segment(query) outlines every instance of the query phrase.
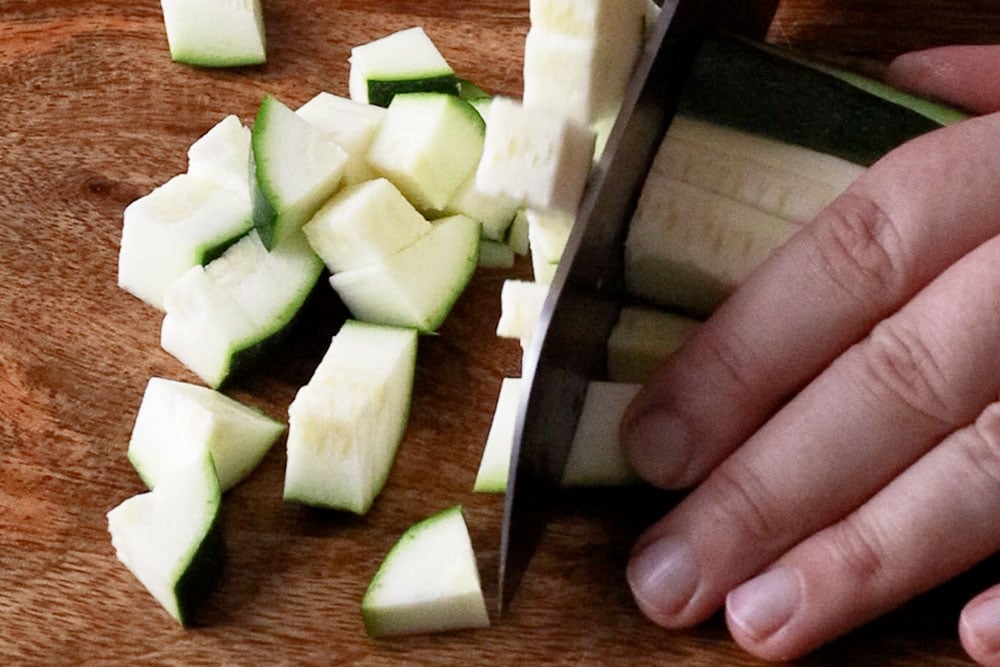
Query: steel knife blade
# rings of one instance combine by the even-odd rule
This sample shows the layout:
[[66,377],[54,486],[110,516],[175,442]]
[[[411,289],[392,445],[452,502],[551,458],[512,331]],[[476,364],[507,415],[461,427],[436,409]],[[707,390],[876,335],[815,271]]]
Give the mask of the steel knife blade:
[[778,0],[666,0],[642,53],[601,159],[595,166],[559,266],[554,277],[532,340],[524,353],[522,391],[516,423],[502,528],[498,580],[498,612],[508,607],[549,522],[589,381],[606,378],[606,341],[618,317],[624,296],[624,243],[630,219],[651,164],[678,107],[682,91],[703,40],[712,31],[723,29],[763,38],[777,8]]

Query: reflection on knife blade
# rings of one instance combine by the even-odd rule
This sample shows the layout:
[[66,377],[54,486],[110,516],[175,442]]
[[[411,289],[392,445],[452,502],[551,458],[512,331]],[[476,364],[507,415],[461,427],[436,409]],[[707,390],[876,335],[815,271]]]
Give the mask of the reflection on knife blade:
[[770,23],[778,2],[757,3],[716,0],[679,0],[666,3],[643,51],[601,161],[595,167],[572,232],[547,297],[532,341],[525,352],[524,377],[530,388],[522,394],[513,447],[501,539],[498,604],[501,612],[508,606],[548,522],[581,411],[588,382],[606,377],[607,340],[619,313],[624,293],[623,247],[629,221],[651,163],[676,110],[685,83],[706,33],[728,25],[759,36]]

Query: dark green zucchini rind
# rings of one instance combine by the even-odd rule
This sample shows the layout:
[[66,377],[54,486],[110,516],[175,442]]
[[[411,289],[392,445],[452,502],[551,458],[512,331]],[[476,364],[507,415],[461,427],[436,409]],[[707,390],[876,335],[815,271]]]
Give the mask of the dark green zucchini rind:
[[[680,104],[680,112],[694,117],[840,157],[860,165],[869,166],[893,149],[911,139],[941,127],[944,120],[961,118],[954,115],[933,119],[903,103],[909,100],[919,100],[899,91],[898,96],[883,94],[892,89],[882,83],[883,95],[856,84],[871,81],[859,76],[838,76],[828,68],[806,65],[798,57],[788,57],[772,47],[765,48],[738,38],[716,35],[704,43]],[[923,100],[925,105],[941,106]]]
[[394,97],[399,94],[418,92],[434,92],[459,95],[460,90],[458,78],[452,74],[432,77],[413,79],[384,80],[374,79],[367,79],[369,103],[386,108]]
[[209,529],[185,570],[175,585],[174,591],[177,599],[180,623],[187,628],[195,624],[198,610],[214,589],[215,585],[221,578],[225,562],[225,548],[220,516],[218,509]]

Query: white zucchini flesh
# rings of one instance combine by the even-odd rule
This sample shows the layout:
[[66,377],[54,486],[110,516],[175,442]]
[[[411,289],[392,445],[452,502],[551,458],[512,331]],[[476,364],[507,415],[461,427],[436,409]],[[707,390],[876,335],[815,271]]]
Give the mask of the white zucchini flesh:
[[254,224],[265,246],[269,249],[298,230],[339,187],[348,159],[347,153],[324,133],[269,94],[262,101],[254,121],[251,138],[254,173]]
[[256,232],[252,231],[210,264],[191,268],[168,289],[165,298],[166,313],[161,330],[161,346],[192,370],[210,387],[217,388],[228,378],[242,355],[251,353],[286,327],[305,301],[322,272],[323,264],[311,249],[301,231],[286,239],[269,252],[265,249]]
[[349,94],[352,100],[386,107],[397,93],[437,90],[458,93],[457,81],[453,70],[421,26],[396,32],[368,43],[352,48],[350,59],[349,84]]
[[227,115],[188,148],[188,174],[215,182],[250,202],[250,169],[251,131],[234,115]]
[[443,216],[462,214],[477,220],[482,226],[482,234],[484,239],[495,241],[502,241],[520,207],[519,202],[506,195],[494,195],[483,193],[476,188],[475,170],[472,170],[442,212]]
[[263,64],[266,60],[266,35],[261,0],[161,0],[162,13],[171,56],[174,61],[195,65],[211,67],[224,67]]
[[369,104],[361,103],[326,92],[320,92],[297,109],[295,113],[322,131],[349,155],[342,179],[342,186],[357,184],[375,178],[375,172],[366,159],[367,153],[386,115],[385,108]]
[[488,627],[490,623],[480,582],[476,558],[461,506],[455,506],[425,519],[407,529],[386,556],[369,586],[362,601],[362,615],[366,631],[374,637]]
[[625,279],[629,293],[658,306],[681,308],[698,315],[709,314],[760,264],[778,247],[800,229],[800,225],[763,212],[750,205],[685,183],[669,180],[647,181],[630,225],[625,247]]
[[368,153],[368,160],[377,172],[392,181],[417,208],[426,212],[443,210],[475,170],[483,149],[484,123],[480,115],[468,102],[453,95],[441,93],[409,93],[395,96],[388,107],[388,113]]
[[545,213],[528,209],[526,213],[528,224],[529,243],[532,255],[537,255],[540,260],[550,264],[557,264],[561,259],[575,221],[574,217],[563,213]]
[[510,227],[507,232],[507,242],[510,246],[516,255],[521,256],[527,255],[530,249],[529,228],[526,209],[521,208],[515,215]]
[[480,224],[465,216],[453,216],[433,222],[431,231],[410,246],[373,266],[332,274],[330,283],[356,319],[381,324],[415,328],[424,333],[434,333],[443,322],[468,283],[478,264],[480,236]]
[[515,264],[515,254],[511,247],[505,243],[488,239],[480,239],[478,267],[485,269],[511,269]]
[[536,328],[549,288],[549,284],[512,279],[504,280],[501,290],[501,314],[497,324],[496,333],[498,337],[519,339],[523,348],[527,346]]
[[506,491],[518,409],[520,398],[522,379],[506,377],[502,379],[493,415],[472,491],[482,493],[502,493]]
[[492,103],[481,157],[476,173],[476,187],[480,192],[511,197],[525,207],[546,211],[560,211],[574,216],[590,172],[596,137],[590,129],[555,110],[527,107],[516,101],[505,97],[495,97]]
[[328,269],[334,273],[362,268],[376,264],[416,242],[431,230],[431,224],[415,209],[398,189],[388,179],[378,178],[342,189],[323,205],[303,228],[310,245],[323,260]]
[[622,37],[637,32],[641,34],[647,11],[646,0],[616,0],[612,2],[605,0],[531,0],[529,7],[529,17],[531,26],[541,28],[548,31],[581,37],[608,39],[612,44]]
[[648,381],[653,371],[666,361],[700,325],[700,321],[686,316],[645,307],[625,306],[608,339],[608,375],[611,381],[629,383],[644,383]]
[[[618,436],[618,428],[625,410],[640,389],[639,384],[607,382],[591,382],[588,387],[581,413],[561,483],[563,487],[620,486],[635,483],[637,479],[624,458]],[[516,416],[524,383],[520,378],[504,378],[474,486],[474,492],[502,493],[506,490],[514,436]]]
[[253,471],[285,429],[284,425],[261,412],[207,387],[153,376],[148,382],[134,424],[128,449],[128,457],[147,486],[152,489],[175,473],[180,468],[209,451],[213,459],[221,488],[223,492],[245,479]]
[[681,181],[751,205],[763,212],[788,220],[803,223],[810,221],[864,172],[865,168],[837,157],[684,116],[674,118],[649,173],[648,180],[671,179]]
[[117,557],[173,618],[188,626],[201,602],[221,575],[223,555],[222,535],[219,526],[221,491],[210,454],[205,450],[202,455],[186,464],[160,483],[155,490],[129,498],[107,513],[108,528]]
[[158,309],[164,309],[164,297],[168,287],[192,267],[207,261],[217,252],[252,228],[252,213],[249,199],[223,187],[213,180],[189,174],[180,174],[129,205],[125,208],[118,265],[118,283],[120,287]]
[[709,315],[752,271],[801,227],[806,224],[865,171],[864,167],[819,152],[679,115],[669,130],[651,168],[632,220],[626,245],[626,283],[631,294],[659,306],[682,309],[699,316]]
[[417,334],[415,330],[369,324],[348,320],[332,340],[330,346],[309,382],[299,390],[289,407],[289,428],[287,442],[287,460],[283,496],[286,501],[365,514],[386,482],[399,444],[406,430],[416,362]]
[[523,103],[527,106],[561,111],[582,124],[591,125],[603,118],[616,112],[621,103],[644,40],[641,17],[637,17],[631,30],[617,39],[609,39],[607,35],[596,37],[562,34],[536,26],[531,27],[525,40],[523,74]]

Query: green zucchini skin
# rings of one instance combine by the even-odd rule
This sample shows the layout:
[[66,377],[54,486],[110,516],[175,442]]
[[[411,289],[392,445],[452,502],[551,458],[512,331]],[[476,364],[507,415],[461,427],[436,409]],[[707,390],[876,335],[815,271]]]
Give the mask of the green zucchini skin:
[[416,79],[401,79],[397,80],[372,78],[367,81],[369,103],[377,106],[388,107],[393,98],[399,94],[422,92],[437,92],[459,96],[460,86],[458,78],[452,74],[439,76]]
[[226,560],[226,550],[220,516],[217,514],[203,540],[191,560],[193,566],[189,566],[174,586],[181,616],[179,620],[184,627],[190,627],[197,624],[196,612],[215,589],[216,582],[221,579]]
[[761,48],[747,41],[723,35],[714,35],[704,43],[680,104],[678,111],[698,118],[837,156],[863,166],[870,166],[891,150],[913,138],[939,128],[943,125],[914,110],[872,94],[842,78],[782,55],[774,48]]

